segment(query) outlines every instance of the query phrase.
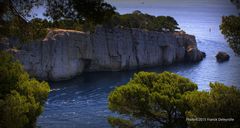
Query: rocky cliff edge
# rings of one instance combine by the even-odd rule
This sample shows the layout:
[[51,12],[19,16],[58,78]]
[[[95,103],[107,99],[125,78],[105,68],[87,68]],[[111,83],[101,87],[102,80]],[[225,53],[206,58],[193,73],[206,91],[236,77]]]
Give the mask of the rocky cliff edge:
[[196,41],[194,36],[179,32],[172,33],[168,32],[161,32],[149,31],[138,29],[126,29],[118,28],[108,29],[100,27],[97,27],[96,31],[91,34],[78,31],[57,29],[57,30],[50,30],[45,39],[25,44],[21,46],[21,50],[11,50],[11,47],[8,47],[8,40],[1,41],[1,45],[13,53],[18,60],[23,64],[25,69],[32,75],[40,79],[47,80],[52,80],[56,81],[68,79],[80,74],[83,72],[104,71],[115,71],[132,69],[136,68],[157,66],[164,65],[169,65],[175,63],[184,61],[195,62],[202,60],[204,57],[204,53],[198,50]]

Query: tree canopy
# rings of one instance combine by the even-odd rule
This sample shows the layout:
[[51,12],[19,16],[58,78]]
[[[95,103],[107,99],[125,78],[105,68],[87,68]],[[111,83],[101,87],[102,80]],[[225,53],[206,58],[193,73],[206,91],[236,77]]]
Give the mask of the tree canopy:
[[222,17],[222,25],[221,23],[220,28],[222,32],[226,38],[228,42],[230,47],[232,48],[234,52],[240,55],[240,17],[238,16],[226,16]]
[[23,69],[20,63],[16,62],[11,55],[5,52],[1,51],[0,52],[0,94],[0,128],[30,128],[35,127],[36,120],[43,110],[43,106],[48,96],[50,89],[48,83],[44,82],[40,82],[35,79],[29,77],[29,75]]
[[23,20],[27,20],[27,17],[31,16],[32,9],[35,7],[44,6],[46,9],[45,15],[54,20],[58,20],[64,18],[69,19],[76,19],[76,18],[80,19],[84,19],[89,21],[98,23],[102,22],[105,18],[110,16],[114,14],[115,12],[115,7],[114,7],[107,3],[102,0],[50,0],[2,0],[1,2],[0,0],[1,5],[0,14],[1,20],[3,20],[5,16],[10,14],[6,12],[10,12],[15,14],[14,15],[22,18]]
[[154,31],[176,31],[174,30],[179,29],[177,21],[172,17],[168,16],[153,16],[148,14],[144,14],[141,12],[137,10],[130,14],[126,14],[120,15],[121,14],[116,14],[107,22],[104,24],[107,26],[113,27],[118,26],[129,28],[137,28],[149,30]]
[[[69,28],[76,28],[78,29],[83,26],[78,24],[81,23],[88,27],[86,29],[93,29],[94,25],[101,24],[112,17],[111,16],[115,14],[115,7],[114,7],[107,3],[102,0],[45,0],[47,1],[39,0],[2,0],[0,6],[0,37],[19,37],[23,43],[33,39],[40,38],[44,35],[46,35],[46,28],[41,28],[43,27],[38,28],[40,21],[36,26],[35,22],[30,22],[28,19],[34,15],[33,9],[40,6],[44,6],[46,9],[45,16],[46,16],[54,21],[53,23],[67,23],[71,20],[74,24]],[[57,25],[50,25],[53,26],[59,26]],[[39,21],[41,20],[36,20]],[[59,24],[62,25],[64,24]],[[65,27],[68,28],[70,27]]]
[[0,19],[1,21],[6,20],[10,20],[13,15],[17,17],[18,17],[26,22],[27,21],[27,17],[29,17],[31,16],[30,13],[33,7],[35,7],[43,4],[43,1],[41,0],[1,0],[0,3]]
[[34,7],[44,4],[42,0],[2,0],[0,5],[1,6],[0,13],[0,38],[5,37],[16,37],[20,38],[21,41],[24,42],[34,39],[37,39],[33,37],[42,38],[43,33],[47,34],[46,33],[46,29],[40,28],[39,27],[37,32],[41,31],[40,34],[36,33],[36,29],[38,27],[34,25],[36,24],[29,23],[29,20],[27,19],[33,15],[29,15]]
[[47,16],[53,19],[54,21],[62,19],[78,19],[85,20],[88,22],[92,22],[95,24],[104,22],[105,20],[115,14],[115,7],[114,7],[107,3],[102,0],[46,0],[48,1],[44,4],[47,8],[45,14],[45,16]]
[[[228,43],[229,43],[230,48],[232,48],[235,53],[239,55],[240,55],[240,16],[236,16],[230,15],[232,16],[223,16],[222,19],[222,24],[220,25],[220,29],[222,33],[225,37],[226,38]],[[240,7],[240,1],[238,0],[231,0],[231,1],[237,8],[238,10]]]
[[185,125],[177,123],[184,119],[185,119],[185,108],[183,100],[183,95],[188,92],[193,91],[197,89],[197,85],[186,78],[180,76],[176,74],[168,72],[164,72],[160,74],[154,73],[142,72],[138,72],[140,73],[134,75],[132,79],[126,84],[122,86],[118,87],[112,92],[110,93],[108,98],[109,102],[109,109],[114,112],[128,116],[128,117],[122,119],[113,117],[109,118],[109,122],[110,122],[112,126],[121,125],[131,127],[135,126],[146,127],[154,127],[152,126],[158,127],[164,125],[164,126],[173,127],[179,125]]
[[240,90],[233,86],[228,87],[223,84],[217,82],[215,83],[211,83],[209,84],[210,88],[210,92],[202,91],[195,91],[190,93],[185,96],[185,99],[189,107],[190,107],[186,114],[188,118],[207,118],[208,121],[204,121],[200,122],[196,121],[194,122],[190,121],[188,122],[191,127],[200,128],[204,127],[211,128],[221,127],[222,128],[226,128],[230,126],[233,128],[237,128],[240,127],[240,121],[239,117],[240,111],[239,105],[240,107]]
[[[156,17],[151,15],[145,14],[137,10],[131,14],[127,14],[121,15],[114,11],[117,9],[103,0],[48,0],[44,1],[40,0],[2,0],[0,7],[0,37],[16,37],[20,38],[21,42],[28,42],[32,40],[39,39],[43,38],[47,33],[47,28],[55,28],[70,29],[88,31],[94,32],[96,25],[102,25],[106,27],[116,27],[137,28],[149,30],[154,31],[165,31],[172,32],[178,29],[178,24],[174,18],[169,16],[160,16]],[[34,15],[33,9],[38,7],[43,6],[47,9],[44,13],[45,16],[51,19],[51,21],[37,18],[33,18],[32,14]]]
[[[198,128],[207,127],[226,127],[228,126],[239,127],[239,120],[240,108],[238,107],[240,102],[240,90],[233,86],[229,87],[219,83],[210,83],[210,90],[209,92],[197,90],[197,85],[188,79],[173,73],[168,72],[164,72],[160,74],[145,72],[140,72],[133,75],[133,77],[128,83],[117,88],[110,93],[108,98],[109,104],[109,109],[114,112],[121,114],[117,117],[109,117],[108,122],[114,127],[126,128],[127,127],[131,128],[136,127],[200,127]],[[208,121],[198,122],[186,121],[187,118],[210,118],[208,119],[217,118],[219,121],[212,122]],[[229,118],[235,120],[226,122]],[[220,119],[225,120],[226,121],[220,121]]]

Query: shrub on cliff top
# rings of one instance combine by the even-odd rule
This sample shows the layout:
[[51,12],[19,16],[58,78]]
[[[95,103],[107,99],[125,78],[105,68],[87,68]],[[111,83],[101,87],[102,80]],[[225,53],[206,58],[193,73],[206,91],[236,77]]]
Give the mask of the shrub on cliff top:
[[34,19],[33,18],[30,22],[26,23],[22,23],[22,21],[18,19],[20,18],[14,17],[9,21],[4,23],[1,28],[0,31],[0,38],[5,37],[15,37],[19,38],[21,42],[28,42],[33,40],[40,39],[44,38],[47,34],[47,28],[45,24],[46,23],[49,21],[38,19],[40,18]]
[[124,15],[117,14],[111,17],[109,21],[108,21],[103,25],[110,27],[115,27],[117,26],[129,28],[136,28],[149,30],[156,31],[176,31],[174,30],[179,29],[177,21],[172,17],[168,16],[158,16],[156,17],[148,14],[144,14],[139,11],[135,11],[131,14],[122,14]]
[[44,103],[48,96],[50,89],[48,83],[44,82],[40,82],[34,79],[30,78],[26,71],[25,72],[20,64],[14,60],[12,56],[5,52],[0,51],[0,114],[0,128],[27,128],[34,127],[37,117],[42,113]]

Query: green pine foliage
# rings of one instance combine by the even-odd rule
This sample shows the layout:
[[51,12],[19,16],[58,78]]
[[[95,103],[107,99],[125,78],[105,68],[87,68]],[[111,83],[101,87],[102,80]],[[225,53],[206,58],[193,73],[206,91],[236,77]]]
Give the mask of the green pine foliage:
[[[222,18],[222,22],[220,26],[220,29],[222,33],[225,37],[226,38],[229,45],[237,55],[240,55],[240,12],[238,16],[231,15],[229,16],[223,16]],[[239,12],[240,6],[240,0],[230,0],[236,7],[238,10]]]
[[179,29],[177,21],[172,17],[168,16],[158,16],[156,17],[148,14],[144,14],[141,12],[137,10],[130,14],[126,14],[120,15],[121,14],[116,14],[110,18],[109,19],[109,20],[105,22],[104,26],[111,27],[115,27],[134,28],[144,29],[154,31],[161,31],[159,32],[165,31],[172,32],[178,29]]
[[[190,93],[186,95],[186,101],[190,108],[186,113],[188,118],[208,118],[208,120],[212,120],[217,119],[218,121],[194,121],[196,122],[189,121],[190,126],[193,127],[199,128],[203,127],[214,128],[216,127],[227,128],[230,126],[233,128],[239,128],[240,124],[239,113],[240,115],[240,90],[233,86],[228,87],[223,84],[217,82],[215,83],[210,83],[209,87],[210,86],[211,90],[209,92],[203,91],[195,91]],[[222,119],[228,119],[228,121],[224,120],[220,121]]]
[[[164,72],[160,74],[145,72],[139,72],[133,76],[133,77],[128,83],[117,88],[110,93],[108,98],[109,104],[109,109],[114,112],[121,115],[117,117],[109,117],[108,120],[112,127],[165,127],[190,127],[197,128],[208,127],[212,128],[217,127],[221,127],[226,128],[230,126],[234,128],[238,128],[240,123],[239,119],[240,111],[239,104],[240,106],[240,90],[233,86],[229,87],[219,83],[210,83],[210,90],[209,92],[197,90],[197,85],[188,79],[173,73],[168,72]],[[233,121],[214,121],[216,122],[207,121],[199,122],[186,120],[187,118],[191,119],[202,118],[211,119],[215,118],[220,119],[233,119]]]
[[223,35],[224,35],[228,42],[230,47],[234,50],[233,51],[239,55],[240,55],[240,16],[224,16],[226,17],[222,17],[222,24],[220,26],[221,31]]
[[113,127],[126,128],[134,128],[134,125],[131,121],[119,118],[113,117],[109,117],[108,120],[109,124]]
[[38,19],[34,19],[27,23],[24,22],[17,17],[13,17],[11,20],[4,22],[2,26],[0,26],[1,30],[0,31],[0,38],[5,37],[15,37],[19,38],[22,43],[24,43],[29,42],[33,40],[42,39],[46,36],[48,31],[47,30],[47,25],[44,25],[49,21]]
[[35,79],[29,77],[29,76],[23,69],[20,63],[16,62],[11,55],[5,52],[0,51],[0,114],[0,128],[28,128],[35,127],[36,120],[43,110],[43,106],[48,96],[50,89],[48,83],[44,82],[40,82]]
[[[140,72],[134,75],[133,79],[126,84],[122,86],[118,87],[112,92],[110,94],[108,98],[109,102],[109,109],[114,112],[125,115],[129,117],[131,122],[136,126],[140,126],[147,127],[150,125],[159,126],[163,125],[168,126],[172,126],[181,122],[181,118],[185,118],[185,113],[184,113],[186,109],[184,105],[183,98],[184,94],[192,91],[197,90],[197,85],[192,82],[188,79],[180,76],[176,74],[168,72],[165,72],[161,74],[144,72]],[[114,124],[114,121],[109,122]],[[121,121],[115,121],[119,123]],[[122,121],[123,123],[128,121]]]

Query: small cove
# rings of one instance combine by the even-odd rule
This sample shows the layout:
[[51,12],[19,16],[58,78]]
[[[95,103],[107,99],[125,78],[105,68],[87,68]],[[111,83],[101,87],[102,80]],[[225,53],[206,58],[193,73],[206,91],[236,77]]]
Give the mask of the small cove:
[[[225,4],[222,2],[211,4],[204,0],[204,1],[194,4],[189,1],[185,6],[184,4],[179,7],[169,7],[170,5],[166,4],[159,6],[153,6],[150,9],[147,5],[137,9],[135,6],[131,6],[124,8],[119,5],[119,11],[122,13],[131,12],[134,10],[138,9],[145,13],[149,13],[155,15],[169,15],[174,17],[178,22],[181,28],[187,32],[196,36],[199,50],[206,52],[207,56],[203,61],[194,64],[184,63],[174,64],[174,65],[140,69],[146,71],[158,72],[169,71],[173,72],[188,78],[198,84],[199,90],[209,90],[208,83],[218,81],[228,85],[234,85],[240,87],[240,57],[235,55],[229,47],[220,32],[219,27],[221,20],[221,16],[235,13],[234,7],[229,2]],[[118,86],[127,83],[135,72],[140,70],[130,70],[132,71],[111,72],[107,72],[85,73],[73,79],[67,81],[51,83],[51,91],[48,99],[46,103],[44,111],[37,121],[37,126],[51,128],[59,127],[60,128],[87,128],[110,127],[107,121],[107,116],[114,114],[109,111],[107,107],[107,97],[110,91],[111,91]],[[228,62],[221,63],[217,63],[215,57],[218,51],[226,51],[231,57]],[[210,27],[212,31],[208,31]]]

